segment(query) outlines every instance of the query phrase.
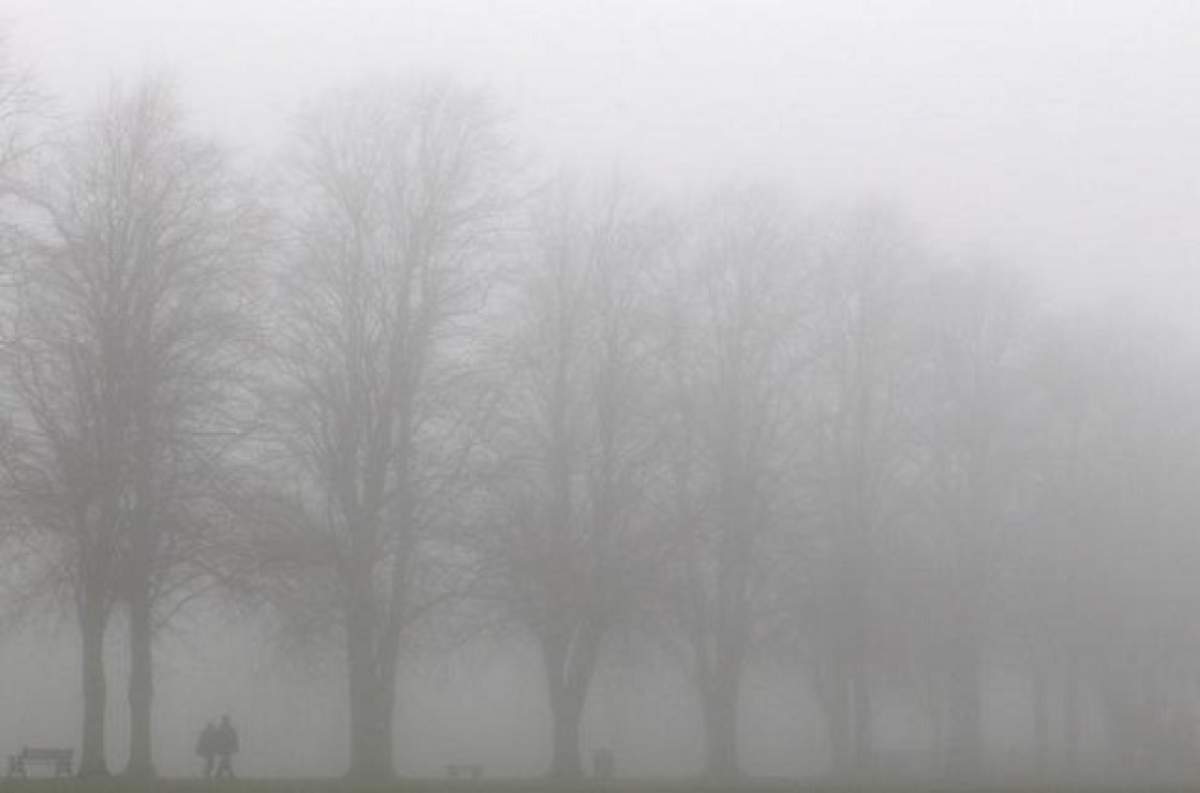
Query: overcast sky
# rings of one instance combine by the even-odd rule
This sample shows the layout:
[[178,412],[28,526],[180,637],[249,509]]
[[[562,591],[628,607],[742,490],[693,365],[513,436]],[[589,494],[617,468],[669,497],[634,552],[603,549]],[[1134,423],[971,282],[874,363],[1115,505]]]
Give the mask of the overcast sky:
[[649,181],[694,188],[734,174],[786,177],[813,201],[871,195],[899,203],[946,251],[980,251],[1036,270],[1058,297],[1076,302],[1135,299],[1197,329],[1200,300],[1200,3],[1189,0],[877,0],[794,0],[790,2],[681,0],[4,0],[20,56],[72,106],[92,99],[107,79],[167,67],[180,79],[197,120],[253,151],[269,152],[282,136],[297,105],[327,87],[375,72],[444,71],[490,87],[516,117],[527,139],[552,158],[600,169],[615,161]]

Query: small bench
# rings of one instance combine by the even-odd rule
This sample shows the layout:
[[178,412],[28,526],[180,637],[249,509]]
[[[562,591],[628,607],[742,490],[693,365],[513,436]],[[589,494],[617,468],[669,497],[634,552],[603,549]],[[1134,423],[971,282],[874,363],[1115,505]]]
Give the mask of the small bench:
[[446,769],[448,777],[452,779],[461,777],[477,780],[482,778],[483,774],[483,764],[447,764]]
[[9,757],[8,777],[28,777],[29,766],[42,765],[53,769],[54,776],[70,776],[72,772],[73,749],[45,748],[37,748],[23,747],[20,753]]

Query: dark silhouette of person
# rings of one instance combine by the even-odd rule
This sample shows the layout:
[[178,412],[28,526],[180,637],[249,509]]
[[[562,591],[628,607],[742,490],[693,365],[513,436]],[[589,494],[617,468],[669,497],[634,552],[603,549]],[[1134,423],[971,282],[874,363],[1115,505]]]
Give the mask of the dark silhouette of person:
[[607,780],[613,778],[615,771],[615,755],[613,751],[605,746],[594,750],[593,755],[593,769],[595,778]]
[[196,753],[205,760],[204,773],[205,778],[211,778],[213,774],[217,739],[217,728],[214,723],[209,721],[201,732],[197,742]]
[[228,715],[223,715],[220,724],[215,730],[214,750],[218,758],[218,762],[214,778],[234,778],[234,773],[232,767],[232,756],[239,751],[239,742],[237,733]]

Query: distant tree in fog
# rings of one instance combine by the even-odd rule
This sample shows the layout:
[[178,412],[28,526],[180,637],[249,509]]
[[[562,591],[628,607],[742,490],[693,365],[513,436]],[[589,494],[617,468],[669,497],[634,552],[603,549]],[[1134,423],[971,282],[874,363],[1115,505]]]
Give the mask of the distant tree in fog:
[[982,770],[986,654],[994,638],[998,576],[1005,559],[1004,537],[1024,515],[1020,508],[1028,499],[1036,444],[1031,434],[1037,427],[1029,378],[1036,313],[1017,273],[982,263],[936,270],[928,275],[929,295],[917,299],[924,315],[918,327],[920,383],[914,388],[912,413],[918,439],[916,451],[924,461],[921,517],[931,524],[943,574],[945,613],[940,658],[928,657],[944,675],[940,687],[945,696],[947,773],[960,778],[976,778]]
[[880,569],[884,544],[898,527],[897,517],[905,508],[905,482],[911,478],[906,394],[912,363],[913,284],[922,262],[912,233],[887,209],[867,208],[854,211],[832,225],[815,283],[820,374],[817,383],[817,454],[820,483],[813,509],[828,538],[828,591],[820,598],[830,632],[825,641],[826,662],[818,664],[818,691],[826,712],[835,773],[869,770],[874,762],[872,670],[878,660]]
[[782,528],[792,495],[787,484],[797,451],[803,377],[812,355],[803,332],[811,310],[806,280],[813,274],[795,222],[782,198],[762,188],[730,188],[711,199],[693,218],[695,226],[663,293],[663,406],[658,415],[666,437],[664,514],[659,518],[672,527],[670,553],[663,559],[676,623],[689,654],[688,673],[700,702],[705,738],[706,773],[715,778],[730,779],[740,773],[737,736],[741,683],[766,585],[768,538]]
[[456,391],[473,372],[471,324],[484,308],[495,258],[492,248],[506,213],[511,161],[501,126],[484,99],[450,82],[417,86],[387,82],[367,84],[330,96],[302,119],[290,176],[294,230],[281,264],[266,409],[272,431],[271,450],[264,458],[276,481],[285,535],[275,552],[300,556],[296,588],[306,591],[309,617],[337,630],[344,643],[350,707],[350,777],[381,780],[392,776],[396,676],[404,634],[428,603],[428,580],[437,560],[434,510],[452,484],[462,427]]
[[[38,91],[33,77],[11,58],[8,29],[0,22],[0,201],[10,198],[20,183],[20,178],[33,155],[46,140],[37,122],[43,120],[47,104],[45,99]],[[0,220],[0,230],[12,225],[11,219],[6,217]]]
[[552,777],[581,777],[580,725],[596,668],[613,631],[628,624],[632,610],[649,589],[647,554],[653,548],[646,535],[653,529],[644,491],[647,466],[654,451],[655,428],[649,400],[652,373],[648,303],[649,287],[663,247],[663,224],[626,188],[616,183],[592,193],[562,181],[533,203],[528,243],[512,273],[498,355],[502,400],[493,439],[498,469],[493,485],[493,509],[482,551],[491,571],[490,589],[509,617],[532,633],[541,652],[552,725]]
[[151,775],[152,640],[157,621],[166,618],[179,586],[195,578],[202,533],[213,510],[214,461],[227,441],[212,438],[229,430],[231,394],[241,376],[239,345],[248,342],[244,279],[259,247],[262,217],[218,148],[185,132],[169,85],[149,80],[127,91],[115,87],[82,127],[57,147],[37,181],[20,190],[33,215],[25,226],[13,315],[14,340],[3,356],[10,382],[10,416],[3,459],[4,486],[30,527],[53,536],[59,573],[73,598],[81,627],[84,707],[80,775],[105,774],[104,729],[106,690],[103,655],[105,632],[113,607],[124,604],[129,613],[131,743],[127,774]]
[[1107,738],[1108,772],[1113,778],[1190,773],[1170,751],[1173,713],[1195,720],[1197,707],[1191,673],[1200,644],[1188,615],[1197,607],[1189,573],[1191,528],[1198,513],[1194,483],[1200,463],[1200,402],[1196,398],[1198,368],[1194,350],[1174,345],[1158,324],[1107,313],[1050,322],[1040,335],[1032,382],[1041,400],[1036,488],[1027,531],[1019,535],[1029,544],[1009,599],[1021,606],[1022,629],[1031,637],[1028,655],[1035,754],[1038,767],[1063,773],[1079,772],[1091,702],[1097,702]]
[[[26,209],[19,198],[38,151],[45,142],[44,130],[39,129],[40,122],[44,122],[47,103],[37,90],[33,77],[11,58],[11,48],[7,28],[0,22],[0,281],[9,286],[20,266],[22,223]],[[39,589],[36,583],[27,581],[29,561],[37,556],[20,515],[10,514],[0,525],[0,550],[5,551],[4,562],[7,575],[0,577],[0,587],[7,596],[0,612],[5,617],[18,616],[37,600],[29,589]],[[0,344],[7,344],[11,338],[11,313],[5,312],[6,325],[0,329]]]

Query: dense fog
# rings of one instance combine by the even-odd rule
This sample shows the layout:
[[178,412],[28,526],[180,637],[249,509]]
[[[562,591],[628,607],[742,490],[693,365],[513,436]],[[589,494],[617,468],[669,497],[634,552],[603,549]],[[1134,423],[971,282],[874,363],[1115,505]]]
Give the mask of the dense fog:
[[268,778],[443,776],[929,780],[1192,780],[1200,771],[1200,155],[1200,6],[1182,2],[482,2],[14,2],[0,20],[0,752],[69,747],[79,776],[196,777],[231,755],[239,775]]

